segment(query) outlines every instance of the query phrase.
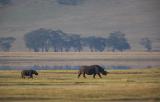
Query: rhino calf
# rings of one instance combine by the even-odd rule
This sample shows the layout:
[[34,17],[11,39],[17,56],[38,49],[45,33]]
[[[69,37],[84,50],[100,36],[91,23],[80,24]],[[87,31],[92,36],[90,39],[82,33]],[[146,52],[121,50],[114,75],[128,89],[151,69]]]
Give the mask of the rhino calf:
[[38,75],[38,72],[34,70],[22,70],[21,75],[22,78],[25,78],[27,75],[29,78],[33,78],[33,74]]
[[109,73],[103,69],[105,68],[100,67],[102,66],[96,65],[92,65],[90,66],[81,66],[78,73],[78,79],[81,75],[82,73],[83,75],[83,77],[86,78],[85,74],[89,75],[93,75],[93,77],[94,79],[97,73],[99,77],[102,78],[101,75],[102,73],[102,75],[106,75]]

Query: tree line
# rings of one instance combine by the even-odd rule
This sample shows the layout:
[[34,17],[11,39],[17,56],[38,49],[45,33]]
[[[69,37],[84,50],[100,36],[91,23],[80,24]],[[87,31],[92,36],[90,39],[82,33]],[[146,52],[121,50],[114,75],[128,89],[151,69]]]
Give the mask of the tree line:
[[24,38],[26,47],[36,52],[42,51],[49,51],[50,49],[54,51],[55,52],[61,52],[66,51],[64,52],[70,51],[74,51],[79,52],[84,50],[85,49],[83,48],[88,49],[92,52],[95,51],[103,52],[105,49],[109,49],[113,51],[122,51],[127,50],[131,48],[130,45],[125,37],[125,34],[124,34],[120,32],[114,32],[109,35],[110,36],[106,38],[93,36],[85,37],[81,37],[80,35],[76,34],[67,34],[60,30],[54,30],[41,28],[36,30],[35,30],[25,34]]
[[[125,34],[119,31],[110,33],[108,37],[91,36],[83,37],[79,35],[81,34],[74,34],[66,33],[61,30],[56,30],[41,28],[38,29],[30,32],[29,32],[24,35],[25,46],[30,50],[36,52],[41,52],[39,51],[46,52],[50,51],[59,52],[63,52],[74,51],[76,52],[85,51],[86,49],[92,52],[101,52],[106,50],[113,51],[121,51],[130,50],[131,48],[131,46],[126,37]],[[0,40],[0,51],[9,51],[12,46],[12,45],[16,39],[13,37],[1,37]],[[142,38],[139,43],[148,51],[151,51],[152,49],[152,43],[150,39],[146,37],[147,38]]]
[[0,37],[0,51],[9,51],[12,46],[13,43],[16,39],[13,37]]

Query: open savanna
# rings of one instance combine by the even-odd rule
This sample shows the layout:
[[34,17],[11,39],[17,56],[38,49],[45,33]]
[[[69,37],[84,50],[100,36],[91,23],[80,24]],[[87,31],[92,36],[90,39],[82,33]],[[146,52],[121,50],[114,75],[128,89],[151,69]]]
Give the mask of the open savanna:
[[77,70],[38,70],[39,74],[39,76],[35,76],[34,79],[21,79],[20,74],[20,70],[0,70],[0,102],[160,102],[160,68],[150,68],[146,69],[140,69],[118,70],[109,70],[109,72],[108,76],[103,76],[103,78],[101,79],[97,77],[93,80],[92,76],[87,76],[86,80],[85,78],[80,77],[80,79],[77,78]]
[[[145,63],[148,61],[147,63],[151,63],[150,65],[159,63],[160,59],[160,52],[0,52],[0,65],[3,66],[9,65],[10,66],[18,66],[35,65],[61,65],[68,65],[72,66],[77,65],[81,65],[100,64],[104,64],[107,60],[107,64],[114,65],[116,61],[116,65],[120,65],[129,64],[131,65],[133,61],[138,65]],[[127,64],[126,62],[127,60]]]

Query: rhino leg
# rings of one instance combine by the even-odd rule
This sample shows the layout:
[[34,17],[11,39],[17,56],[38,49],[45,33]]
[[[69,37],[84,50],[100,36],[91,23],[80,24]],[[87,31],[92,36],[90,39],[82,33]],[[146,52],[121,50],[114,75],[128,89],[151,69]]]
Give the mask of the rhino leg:
[[33,80],[33,75],[31,73],[30,78],[32,78]]
[[32,72],[29,72],[29,77],[27,78],[33,78]]
[[83,76],[85,78],[86,78],[85,73],[84,71]]
[[23,78],[24,80],[25,77],[23,72],[21,72],[21,78]]
[[100,73],[98,73],[98,75],[101,79],[102,78]]
[[96,74],[95,72],[93,75],[93,78],[95,78]]
[[33,79],[33,76],[30,77]]
[[24,79],[25,79],[25,76],[23,75],[20,76]]
[[78,79],[81,75],[81,72],[78,73]]

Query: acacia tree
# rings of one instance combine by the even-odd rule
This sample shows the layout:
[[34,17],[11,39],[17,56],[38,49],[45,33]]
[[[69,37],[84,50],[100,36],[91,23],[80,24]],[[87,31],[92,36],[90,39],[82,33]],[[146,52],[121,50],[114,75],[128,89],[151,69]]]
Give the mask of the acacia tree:
[[110,33],[109,37],[107,39],[107,43],[106,43],[111,49],[112,47],[112,51],[118,50],[119,51],[123,51],[131,48],[130,45],[125,37],[125,34],[120,32],[119,30],[118,32],[114,32]]
[[94,46],[95,41],[95,37],[93,36],[88,36],[90,37],[86,37],[82,38],[82,42],[83,46],[85,46],[89,48],[91,52],[95,51]]
[[105,50],[106,46],[106,41],[107,39],[100,37],[96,37],[94,45],[94,47],[96,51],[100,51],[101,52]]
[[69,34],[62,32],[64,31],[59,30],[53,31],[53,29],[50,33],[49,41],[51,42],[51,45],[54,50],[54,52],[63,51],[69,51],[72,47],[74,51],[80,51],[82,50],[81,41],[80,35],[73,34]]
[[68,52],[68,50],[69,52],[72,47],[72,44],[71,37],[68,35],[66,33],[64,37],[63,35],[63,45],[64,51]]
[[11,48],[13,43],[16,39],[13,37],[1,37],[0,40],[0,50],[5,51],[10,51],[10,47]]
[[25,34],[24,38],[25,42],[27,48],[31,49],[36,52],[43,51],[48,51],[50,47],[51,48],[52,47],[56,53],[58,51],[63,51],[64,46],[65,42],[65,39],[64,39],[66,35],[65,33],[64,33],[60,30],[55,31],[48,29],[41,28],[30,32],[26,34]]
[[86,37],[82,38],[82,45],[88,47],[89,48],[91,52],[96,51],[100,51],[100,52],[104,51],[104,50],[106,47],[106,39],[101,37],[89,36],[90,37]]
[[59,31],[52,31],[50,34],[50,38],[49,39],[51,43],[51,45],[54,50],[54,52],[62,51],[61,52],[63,51],[64,41],[62,37],[65,35],[62,31],[58,30]]
[[48,51],[49,49],[49,39],[48,41],[49,38],[50,30],[42,28],[39,29],[34,31],[28,32],[30,33],[25,34],[24,38],[26,47],[35,51],[35,52],[39,52],[40,50],[43,51]]
[[73,51],[77,51],[80,52],[82,49],[81,39],[80,35],[73,34],[69,36],[70,38],[70,43],[71,47],[75,50]]
[[140,42],[141,45],[144,46],[145,49],[147,49],[147,51],[151,51],[152,49],[152,42],[147,36],[146,38],[142,38]]

